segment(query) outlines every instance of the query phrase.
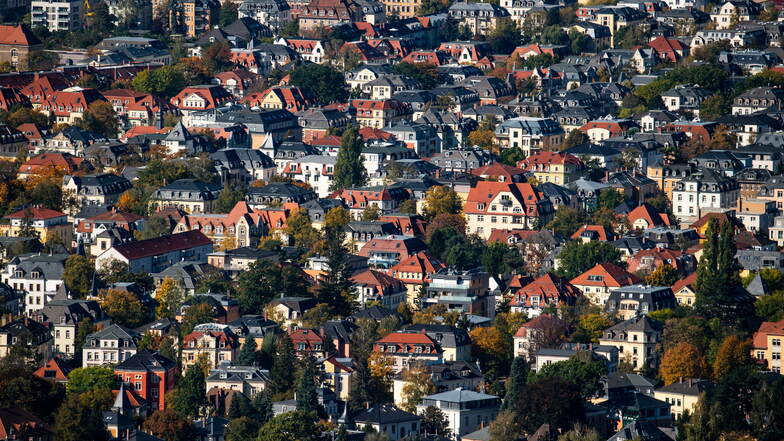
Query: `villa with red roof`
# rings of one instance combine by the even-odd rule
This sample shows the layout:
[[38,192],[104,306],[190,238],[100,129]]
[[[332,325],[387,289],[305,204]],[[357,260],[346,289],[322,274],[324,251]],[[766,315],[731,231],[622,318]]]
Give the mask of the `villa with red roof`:
[[468,172],[475,176],[478,176],[485,180],[503,182],[526,182],[525,171],[524,169],[511,166],[498,162],[492,162],[492,163],[473,169]]
[[161,237],[116,245],[104,252],[95,259],[95,268],[99,270],[111,264],[115,261],[126,264],[130,272],[143,272],[148,273],[159,272],[175,263],[185,260],[207,260],[207,255],[213,251],[213,242],[200,231],[188,231],[182,233],[167,235]]
[[203,356],[207,359],[211,368],[214,368],[223,362],[233,362],[237,357],[240,346],[238,337],[227,327],[220,330],[205,329],[201,330],[198,326],[194,331],[190,333],[183,338],[181,359],[182,363],[182,370],[185,371],[192,366],[199,362]]
[[550,273],[546,273],[518,290],[512,295],[511,302],[511,309],[516,312],[524,312],[530,317],[534,317],[540,315],[543,309],[549,306],[557,306],[561,304],[566,304],[573,305],[577,298],[582,295],[581,291],[565,279]]
[[583,242],[596,241],[606,241],[615,239],[615,234],[611,231],[601,225],[582,225],[570,238],[575,240],[579,240]]
[[0,109],[8,111],[15,106],[22,106],[29,107],[30,103],[29,99],[24,95],[20,93],[16,89],[8,87],[0,87]]
[[370,302],[377,302],[382,306],[395,311],[399,305],[406,301],[406,287],[403,282],[384,273],[377,270],[369,269],[350,277],[358,304],[364,307]]
[[417,332],[397,331],[391,333],[375,342],[373,347],[373,351],[384,356],[392,359],[392,369],[396,374],[407,368],[409,364],[416,362],[430,363],[443,361],[443,351],[436,342],[427,334],[423,332]]
[[531,229],[537,224],[542,225],[548,222],[553,214],[553,208],[551,202],[545,198],[529,183],[515,183],[484,181],[480,181],[469,192],[464,211],[467,224],[466,232],[478,234],[482,238],[487,239],[495,228],[502,228],[511,226],[524,229]]
[[196,112],[218,108],[227,103],[234,100],[234,96],[230,94],[227,90],[218,85],[200,85],[196,86],[188,86],[171,98],[170,103],[177,108],[186,116]]
[[632,228],[642,230],[662,226],[670,226],[671,224],[668,214],[660,212],[648,203],[644,203],[629,212],[626,216],[627,219]]
[[216,214],[187,214],[180,219],[173,232],[178,233],[189,231],[200,231],[212,240],[215,246],[227,249],[249,246],[255,247],[258,243],[260,237],[269,231],[269,227],[265,224],[262,210],[254,210],[244,201],[239,201],[228,214]]
[[672,290],[679,305],[689,306],[693,306],[696,300],[696,281],[697,275],[695,271],[687,276],[675,282],[672,287]]
[[637,127],[633,120],[625,119],[599,119],[590,121],[579,128],[579,130],[585,133],[589,138],[591,142],[599,142],[611,138],[623,135],[633,128]]
[[83,162],[84,158],[74,156],[68,153],[42,153],[32,157],[20,165],[17,172],[17,178],[23,180],[46,169],[56,169],[61,171],[65,174],[71,174],[76,171]]
[[170,105],[161,99],[150,94],[137,92],[129,89],[114,89],[103,92],[103,96],[111,103],[117,115],[130,126],[139,126],[153,124],[157,115],[161,112],[168,112],[172,109]]
[[676,63],[689,54],[689,47],[678,39],[663,37],[665,36],[659,36],[648,42],[648,46],[653,49],[657,58],[663,62],[672,63]]
[[411,304],[413,304],[422,286],[430,282],[433,274],[446,267],[446,265],[433,256],[428,251],[424,250],[400,260],[398,263],[387,270],[389,275],[399,280],[405,284],[407,292],[407,301]]
[[612,263],[600,263],[571,280],[570,283],[577,288],[594,304],[603,307],[609,297],[611,290],[625,286],[641,283],[642,281],[639,277]]
[[68,219],[67,214],[62,212],[41,207],[29,207],[10,214],[5,217],[11,223],[0,223],[0,236],[9,236],[18,237],[29,228],[35,231],[38,235],[39,239],[43,244],[53,239],[59,240],[66,244],[70,244],[72,236],[72,226]]
[[378,129],[390,126],[395,122],[400,121],[406,116],[412,113],[409,105],[394,99],[383,99],[379,100],[361,99],[356,99],[351,101],[351,105],[355,108],[356,112],[355,118],[358,124],[362,127],[378,128]]
[[213,81],[224,88],[230,93],[239,99],[244,97],[247,90],[254,86],[259,81],[259,76],[248,70],[240,68],[235,68],[237,69],[216,74]]
[[264,109],[284,109],[293,112],[299,112],[305,110],[308,106],[308,102],[300,88],[292,86],[283,87],[278,86],[267,89],[261,92],[250,94],[242,100],[252,107],[258,107]]
[[753,346],[751,350],[751,355],[758,363],[766,365],[768,369],[776,373],[782,373],[782,361],[781,354],[782,340],[784,340],[784,319],[777,322],[763,322],[753,336]]
[[320,65],[325,59],[325,49],[321,40],[304,38],[285,38],[281,37],[274,43],[277,44],[286,46],[295,51],[301,56],[303,60],[312,62]]
[[569,153],[546,151],[540,151],[519,162],[517,166],[528,172],[533,173],[537,180],[542,183],[549,182],[559,185],[565,185],[577,179],[579,173],[584,167],[583,162],[577,157]]
[[38,51],[43,49],[43,44],[26,25],[21,24],[16,26],[4,25],[0,25],[0,63],[8,63],[20,71],[24,71],[28,69],[28,57],[31,52]]
[[427,64],[437,66],[448,64],[449,60],[448,56],[442,52],[434,50],[429,51],[419,50],[411,52],[402,59],[402,62]]
[[73,125],[83,118],[85,113],[93,103],[100,101],[106,101],[103,95],[96,89],[83,89],[77,87],[61,91],[51,92],[46,95],[37,109],[49,117],[54,116],[58,124],[66,123]]
[[28,142],[28,148],[32,151],[36,151],[41,148],[45,147],[46,141],[45,131],[42,130],[32,123],[27,123],[19,125],[16,129],[18,130],[24,135]]

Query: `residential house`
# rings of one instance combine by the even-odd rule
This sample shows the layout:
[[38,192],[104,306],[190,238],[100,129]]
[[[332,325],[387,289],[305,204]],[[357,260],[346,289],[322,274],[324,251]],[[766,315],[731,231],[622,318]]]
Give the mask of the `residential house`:
[[114,373],[120,382],[136,395],[146,401],[151,409],[165,410],[165,397],[167,393],[174,389],[177,376],[177,365],[175,361],[170,360],[156,352],[152,352],[143,349],[118,364],[114,368]]
[[732,108],[732,115],[747,115],[764,111],[778,111],[784,109],[784,91],[778,88],[770,87],[756,87],[745,91],[733,99]]
[[487,239],[494,229],[512,226],[516,228],[532,229],[534,225],[542,225],[548,222],[554,212],[551,202],[543,196],[529,183],[516,183],[481,181],[470,190],[464,210],[468,233],[475,233],[482,237]]
[[629,362],[635,369],[640,370],[650,367],[655,367],[658,363],[657,347],[661,344],[662,324],[644,315],[637,315],[605,330],[599,340],[600,345],[618,347],[621,361]]
[[52,336],[49,327],[35,321],[26,317],[10,321],[0,326],[0,358],[3,358],[11,354],[12,350],[20,344],[23,344],[30,348],[44,359],[49,359],[52,355]]
[[237,335],[227,326],[218,324],[209,323],[197,325],[192,332],[183,337],[182,356],[182,367],[184,372],[202,359],[206,359],[210,368],[214,368],[225,362],[233,363],[236,359],[240,346]]
[[82,349],[82,366],[86,367],[120,363],[130,358],[137,353],[137,344],[141,336],[134,331],[116,324],[113,324],[103,329],[88,335],[85,339]]
[[782,340],[784,340],[784,319],[777,322],[763,322],[753,336],[753,347],[751,351],[751,357],[760,362],[766,365],[768,369],[776,373],[782,373],[781,349],[782,347]]
[[572,181],[577,179],[579,173],[585,166],[579,158],[569,153],[546,151],[541,151],[530,155],[518,163],[519,167],[533,174],[536,179],[539,183],[546,183],[550,182],[559,185],[565,185]]
[[74,197],[79,207],[87,205],[108,205],[115,204],[118,200],[120,195],[132,187],[131,182],[123,176],[107,173],[101,173],[82,176],[67,175],[63,177],[63,190]]
[[237,391],[252,399],[260,392],[266,389],[269,382],[269,372],[254,366],[234,366],[223,364],[212,369],[206,379],[206,390],[209,391],[216,388],[228,391]]
[[406,289],[404,284],[399,280],[376,270],[369,269],[365,271],[354,275],[350,279],[353,283],[353,288],[357,296],[357,303],[363,307],[369,302],[376,302],[383,306],[394,310],[402,303],[406,301]]
[[391,365],[393,372],[398,373],[404,370],[412,363],[427,362],[442,362],[443,351],[435,341],[426,333],[415,332],[395,331],[381,338],[374,343],[373,351],[381,356],[391,359]]
[[[53,345],[53,353],[64,359],[73,357],[77,350],[76,346],[78,329],[83,320],[90,320],[93,324],[105,322],[105,317],[97,301],[93,300],[86,300],[62,298],[55,297],[40,310],[35,313],[34,318],[39,322],[50,326],[54,338]],[[63,287],[59,292],[65,292]]]
[[612,290],[630,285],[639,284],[642,280],[637,276],[614,264],[608,262],[606,263],[600,263],[571,280],[570,283],[581,291],[594,305],[603,306],[606,304]]
[[490,3],[479,3],[455,2],[449,7],[448,11],[449,17],[460,23],[461,26],[465,26],[473,35],[488,35],[501,22],[509,19],[509,12],[505,9],[496,4]]
[[16,256],[7,263],[2,274],[3,283],[17,291],[24,292],[24,313],[29,316],[41,310],[54,298],[56,294],[63,286],[63,275],[67,254],[39,254],[29,254]]
[[425,308],[432,305],[441,304],[446,305],[448,310],[489,317],[493,317],[495,310],[495,297],[489,295],[489,274],[478,269],[464,270],[459,270],[452,268],[445,268],[432,275],[430,284],[426,287],[424,297],[420,299],[420,307]]
[[669,308],[675,308],[677,303],[671,287],[659,287],[637,284],[639,285],[630,285],[612,290],[606,302],[605,309],[608,312],[617,314],[621,319],[626,320],[634,317],[638,315]]
[[690,223],[708,213],[724,211],[735,207],[739,197],[740,189],[737,181],[710,169],[704,169],[693,173],[675,184],[673,191],[673,213],[683,223]]
[[234,101],[235,97],[220,85],[199,85],[186,87],[176,95],[170,99],[170,103],[174,106],[186,117],[194,113],[218,108],[230,102]]
[[395,265],[389,268],[388,273],[391,276],[403,282],[406,287],[406,299],[410,306],[414,304],[421,288],[432,281],[432,276],[447,266],[438,260],[425,250],[402,259]]
[[457,437],[461,437],[489,424],[494,420],[500,411],[500,399],[496,396],[460,388],[423,397],[421,404],[417,406],[418,411],[423,412],[428,406],[434,406],[443,412],[449,423],[449,431]]
[[158,272],[165,268],[183,260],[206,260],[207,256],[213,249],[213,242],[200,231],[189,231],[181,233],[162,236],[158,238],[126,243],[114,246],[97,257],[95,263],[96,269],[100,269],[117,261],[127,264],[130,272],[142,272],[147,273]]
[[715,386],[712,382],[702,379],[687,378],[659,388],[654,391],[653,397],[670,404],[671,413],[673,420],[677,420],[687,413],[692,415],[697,407],[700,397],[711,393]]
[[351,105],[356,111],[355,118],[360,127],[384,128],[390,126],[395,122],[400,121],[412,112],[409,106],[397,100],[393,99],[372,100],[366,99],[356,99],[351,101]]
[[158,189],[151,195],[149,205],[154,212],[167,207],[176,207],[188,213],[208,213],[212,211],[213,203],[217,198],[223,186],[209,184],[196,179],[180,179]]
[[573,305],[582,292],[573,285],[567,280],[550,273],[546,273],[514,292],[511,297],[510,305],[513,311],[526,313],[530,317],[535,317],[542,313],[543,309],[550,307],[555,307],[561,305]]
[[[42,50],[44,46],[27,25],[19,24],[15,26],[3,25],[0,29],[0,62],[8,63],[20,72],[28,70],[28,57],[32,52]],[[62,20],[53,20],[53,24],[48,22],[48,18],[54,19],[56,15],[61,15],[60,8],[67,10],[72,7],[76,8],[75,14],[66,21],[67,30],[72,30],[79,26],[79,19],[78,12],[79,4],[75,1],[61,1],[37,0],[32,2],[30,7],[32,26],[40,25],[44,27],[53,27],[58,31],[58,24],[63,24]],[[59,9],[56,14],[51,10],[55,8]],[[53,8],[44,10],[44,6]]]
[[375,404],[362,410],[357,414],[353,416],[353,420],[358,428],[372,428],[377,433],[384,434],[385,437],[391,441],[397,441],[405,438],[413,434],[419,434],[422,421],[422,417],[415,413],[410,413],[402,410],[393,405],[387,404]]

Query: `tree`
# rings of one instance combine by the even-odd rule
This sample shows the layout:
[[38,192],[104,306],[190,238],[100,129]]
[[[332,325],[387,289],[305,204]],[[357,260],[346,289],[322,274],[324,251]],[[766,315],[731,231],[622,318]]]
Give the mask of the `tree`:
[[[449,230],[440,232],[450,236],[453,234],[465,235],[466,223],[462,215],[454,214],[441,214],[438,215],[428,223],[425,233],[425,239],[428,243],[432,240],[439,240],[439,238],[433,238],[435,232],[441,230]],[[439,254],[436,251],[435,254]]]
[[358,327],[352,335],[352,357],[354,361],[355,373],[352,377],[351,392],[349,399],[350,408],[356,410],[365,408],[366,404],[380,402],[384,402],[386,398],[386,387],[371,372],[369,359],[373,351],[373,346],[379,337],[379,323],[374,320],[359,320],[357,323]]
[[536,374],[536,378],[557,377],[567,380],[579,386],[581,394],[586,400],[594,397],[602,391],[602,387],[600,381],[602,376],[606,375],[607,371],[603,363],[600,361],[592,359],[592,354],[588,352],[584,354],[579,354],[574,356],[568,360],[554,363],[542,367]]
[[306,95],[317,103],[323,105],[335,102],[344,102],[348,96],[348,92],[344,75],[328,65],[308,63],[298,66],[290,75],[290,84],[300,88]]
[[482,267],[490,274],[494,276],[500,276],[512,273],[514,271],[520,271],[525,264],[518,248],[505,243],[496,241],[491,243],[484,249],[481,259]]
[[372,204],[364,210],[362,214],[362,221],[375,221],[379,219],[381,213],[379,207],[376,205]]
[[495,54],[509,54],[518,46],[522,43],[522,35],[516,23],[512,20],[505,20],[499,22],[491,31],[487,36],[487,40]]
[[517,402],[516,409],[518,417],[524,430],[533,433],[544,423],[549,423],[552,430],[565,430],[577,422],[582,422],[585,418],[582,397],[578,386],[568,381],[558,377],[544,377],[526,387],[526,392],[522,400]]
[[709,121],[716,120],[725,115],[729,114],[731,110],[731,101],[721,93],[717,93],[703,100],[700,106],[700,117]]
[[65,262],[62,276],[64,284],[71,294],[79,298],[84,298],[90,291],[95,271],[93,263],[87,257],[75,254],[68,257]]
[[283,440],[304,441],[314,441],[320,439],[320,430],[314,425],[311,414],[297,410],[298,411],[288,412],[275,416],[262,426],[258,434],[257,441],[279,441]]
[[557,441],[602,441],[604,438],[600,436],[598,432],[594,429],[580,425],[576,425],[574,428],[563,434],[559,436]]
[[233,23],[237,20],[238,16],[238,4],[232,1],[227,1],[221,5],[220,14],[220,27],[223,28]]
[[225,70],[231,66],[231,60],[230,62],[231,53],[230,46],[225,42],[215,42],[204,48],[201,59],[207,70],[212,74],[216,74]]
[[325,254],[329,271],[322,280],[316,292],[316,297],[319,303],[330,305],[332,314],[340,316],[350,315],[354,307],[351,275],[351,271],[348,265],[348,251],[342,241],[342,235],[339,231],[329,230],[325,242]]
[[216,310],[214,306],[206,301],[202,300],[188,306],[185,310],[183,314],[181,331],[183,336],[191,333],[196,326],[203,323],[209,323],[213,322],[216,315]]
[[723,340],[713,363],[713,375],[717,382],[721,380],[731,372],[737,368],[747,365],[751,362],[749,354],[750,352],[750,347],[749,343],[743,340],[736,335],[730,335]]
[[184,292],[178,285],[176,281],[166,276],[155,292],[155,299],[159,305],[156,309],[156,315],[160,318],[174,318],[179,314],[179,310],[184,300]]
[[0,408],[20,408],[51,421],[51,416],[60,408],[65,397],[65,389],[62,384],[50,382],[32,374],[37,366],[30,365],[27,360],[16,358],[10,354],[0,359]]
[[309,251],[319,239],[318,231],[312,225],[307,209],[298,209],[288,218],[285,231],[288,236],[293,239],[295,246],[302,248]]
[[434,435],[442,437],[449,437],[450,435],[449,422],[445,414],[438,408],[434,406],[428,406],[421,415],[422,417],[421,430],[426,435]]
[[508,371],[509,355],[505,344],[503,335],[497,327],[476,327],[469,332],[472,344],[472,353],[480,362],[486,375],[495,376],[499,376],[503,375]]
[[239,275],[237,285],[237,298],[241,311],[246,314],[263,314],[264,308],[271,299],[281,296],[301,296],[308,291],[309,284],[298,268],[287,265],[281,267],[276,263],[260,260],[249,265],[248,269]]
[[[448,0],[423,0],[419,7],[417,11],[417,16],[422,16],[436,14],[443,11],[448,8],[451,2]],[[444,40],[447,41],[452,41],[450,40]]]
[[451,187],[445,186],[433,186],[427,192],[425,198],[425,205],[423,211],[425,217],[430,220],[441,214],[450,214],[455,215],[460,213],[462,208],[462,201],[455,191]]
[[69,394],[80,394],[97,389],[114,389],[117,384],[117,380],[112,369],[101,367],[86,367],[75,369],[68,374],[68,381],[66,388]]
[[431,374],[427,368],[423,366],[411,366],[402,372],[402,378],[404,382],[402,393],[403,402],[401,408],[408,412],[416,412],[416,406],[420,404],[423,397],[434,394],[436,390]]
[[521,400],[522,400],[530,370],[528,364],[523,356],[514,357],[511,368],[509,379],[506,384],[506,393],[502,405],[502,409],[513,409],[516,404]]
[[252,403],[253,406],[256,411],[256,419],[260,424],[264,424],[274,416],[273,411],[272,397],[269,390],[265,389],[254,396]]
[[711,219],[708,224],[705,235],[706,239],[704,244],[703,253],[697,269],[695,311],[707,318],[718,318],[724,325],[738,325],[742,321],[751,317],[753,305],[752,300],[748,294],[742,289],[738,273],[739,266],[735,259],[736,248],[734,238],[733,226],[728,222],[719,223],[716,219]]
[[88,110],[84,112],[83,117],[79,125],[85,130],[101,134],[108,138],[116,138],[119,128],[119,121],[112,105],[107,101],[95,101],[89,105]]
[[74,394],[69,397],[57,412],[54,426],[55,438],[59,441],[81,441],[85,440],[102,441],[107,441],[112,437],[103,424],[101,409],[84,402],[79,395]]
[[364,186],[368,178],[361,154],[364,143],[359,135],[356,126],[350,125],[344,132],[341,139],[341,147],[338,154],[334,168],[333,179],[331,190],[341,190],[347,188]]
[[652,286],[672,286],[680,278],[677,269],[667,264],[661,264],[650,274],[645,279],[645,283]]
[[682,378],[706,378],[707,374],[707,364],[705,359],[696,347],[688,343],[679,343],[678,345],[664,352],[660,365],[660,374],[666,385],[672,384]]
[[495,135],[493,131],[488,129],[476,129],[469,133],[467,140],[469,145],[473,146],[477,146],[485,150],[497,151],[498,147],[496,143]]
[[556,211],[554,218],[547,226],[547,228],[551,229],[556,233],[564,237],[570,237],[583,225],[588,221],[587,216],[581,210],[569,207],[562,207]]
[[316,415],[319,409],[317,389],[316,383],[319,376],[318,368],[316,364],[316,360],[309,356],[304,362],[304,367],[297,382],[297,387],[296,400],[297,410]]
[[328,230],[341,231],[351,220],[350,212],[342,206],[338,206],[329,210],[326,214],[324,220],[324,228]]
[[186,83],[181,66],[163,66],[154,70],[145,70],[138,73],[131,82],[131,87],[135,90],[141,92],[154,94],[163,98],[168,99],[172,97],[181,91],[185,87]]
[[34,71],[46,71],[51,70],[59,64],[59,57],[56,52],[44,51],[31,51],[27,57],[27,69]]
[[201,408],[208,405],[208,403],[205,395],[206,391],[206,385],[204,372],[198,366],[194,365],[187,369],[187,370],[182,378],[179,382],[171,401],[171,408],[184,417],[197,418],[201,413]]
[[[244,200],[245,191],[242,187],[236,186],[226,186],[220,193],[214,204],[214,212],[221,213],[228,213],[235,207],[237,203]],[[231,2],[227,2],[227,4],[231,4]]]
[[226,427],[226,441],[255,441],[257,435],[259,431],[260,427],[259,423],[250,417],[245,416],[230,420]]
[[110,289],[105,293],[100,302],[102,310],[111,318],[114,323],[131,328],[135,328],[145,323],[149,317],[149,313],[145,307],[136,295],[130,291]]
[[612,188],[608,188],[610,189],[605,189],[599,193],[597,203],[598,207],[606,208],[612,210],[625,201],[625,198],[623,194],[617,190]]
[[408,199],[399,204],[398,210],[400,213],[411,214],[417,214],[417,205],[416,200],[412,199]]
[[270,370],[270,389],[273,395],[280,394],[286,394],[290,392],[294,385],[294,376],[292,368],[296,361],[296,356],[292,342],[287,334],[278,337],[275,354],[272,367]]
[[502,410],[495,419],[490,424],[489,429],[490,441],[511,441],[518,440],[522,434],[522,428],[518,416],[512,410]]
[[250,336],[247,336],[242,346],[238,355],[237,363],[242,366],[252,366],[256,365],[257,357],[257,345],[255,339]]
[[187,441],[193,439],[195,434],[192,425],[190,421],[171,409],[163,409],[155,412],[150,417],[146,419],[143,425],[143,429],[147,432],[166,441]]
[[564,247],[558,257],[560,261],[560,266],[557,272],[563,277],[569,279],[576,277],[599,263],[604,263],[609,262],[621,266],[620,251],[614,246],[606,242],[592,241],[584,243],[576,241],[570,241]]
[[393,65],[393,72],[396,74],[409,77],[415,79],[421,84],[421,88],[425,90],[429,90],[438,86],[439,82],[439,74],[436,66],[429,63],[418,63],[400,62]]
[[767,294],[757,298],[755,302],[755,307],[756,315],[767,321],[775,322],[784,319],[784,290],[778,290],[768,294]]

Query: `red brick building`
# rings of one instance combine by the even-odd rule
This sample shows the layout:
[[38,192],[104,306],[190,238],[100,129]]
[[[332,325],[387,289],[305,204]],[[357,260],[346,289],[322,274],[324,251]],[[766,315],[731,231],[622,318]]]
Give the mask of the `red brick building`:
[[114,372],[117,378],[140,397],[147,401],[153,410],[165,408],[165,394],[175,387],[177,367],[176,363],[162,356],[156,352],[141,350],[134,355],[115,367]]

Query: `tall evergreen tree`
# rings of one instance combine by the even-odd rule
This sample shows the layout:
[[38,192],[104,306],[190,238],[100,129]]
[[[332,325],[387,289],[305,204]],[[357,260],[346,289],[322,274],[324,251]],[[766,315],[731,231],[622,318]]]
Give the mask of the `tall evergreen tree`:
[[724,325],[736,325],[753,314],[753,300],[742,287],[739,275],[739,266],[735,258],[736,250],[733,227],[730,222],[719,223],[716,219],[710,219],[706,230],[703,251],[697,270],[695,310],[700,314],[704,315],[707,319],[718,318]]
[[342,236],[333,231],[325,232],[327,249],[326,250],[327,264],[330,270],[326,274],[324,279],[319,286],[316,295],[319,303],[330,305],[334,314],[342,316],[350,315],[352,311],[351,290],[352,283],[350,279],[351,275],[351,271],[348,265],[348,257],[349,253],[342,242]]
[[274,416],[272,408],[272,398],[269,390],[265,389],[254,396],[252,404],[258,415],[256,419],[260,425],[264,424]]
[[288,393],[292,390],[294,383],[293,367],[296,361],[296,357],[292,341],[287,334],[283,334],[279,339],[276,348],[276,355],[270,372],[271,388],[272,395],[279,394]]
[[309,413],[317,413],[319,404],[318,401],[318,396],[316,388],[316,377],[318,373],[315,360],[309,356],[304,362],[304,368],[298,381],[296,397],[296,403],[297,410]]
[[359,135],[356,126],[350,125],[344,132],[341,139],[341,147],[338,153],[333,175],[334,179],[331,188],[333,190],[340,190],[352,187],[365,185],[368,179],[367,172],[364,166],[361,154],[364,142]]
[[510,375],[507,384],[507,389],[502,406],[503,409],[514,409],[517,403],[523,396],[529,372],[529,367],[524,357],[520,356],[513,359]]
[[248,336],[242,346],[237,359],[239,365],[246,366],[252,366],[256,365],[257,357],[257,346],[254,338]]
[[206,384],[204,374],[198,365],[193,365],[187,371],[177,386],[171,408],[181,415],[186,417],[195,418],[199,416],[201,408],[208,404],[205,394]]

